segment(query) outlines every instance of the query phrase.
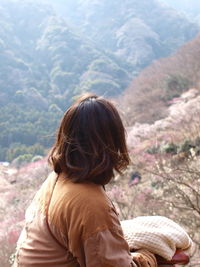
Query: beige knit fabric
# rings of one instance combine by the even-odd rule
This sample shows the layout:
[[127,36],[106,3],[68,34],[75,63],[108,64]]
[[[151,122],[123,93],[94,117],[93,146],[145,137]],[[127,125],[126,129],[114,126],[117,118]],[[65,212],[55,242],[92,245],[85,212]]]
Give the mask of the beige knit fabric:
[[159,255],[167,260],[171,260],[177,248],[189,251],[192,245],[192,241],[189,236],[183,228],[173,221],[165,217],[161,216],[140,216],[142,217],[137,217],[133,220],[129,220],[121,221],[121,223],[125,238],[129,244],[130,250],[145,249],[155,254]]

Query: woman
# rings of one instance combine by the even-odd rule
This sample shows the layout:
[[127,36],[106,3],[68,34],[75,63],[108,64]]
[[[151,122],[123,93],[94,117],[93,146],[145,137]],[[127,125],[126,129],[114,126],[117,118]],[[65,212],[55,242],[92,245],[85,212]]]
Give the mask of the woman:
[[16,258],[16,266],[29,266],[80,267],[128,267],[132,266],[147,267],[153,267],[157,266],[156,260],[153,254],[143,249],[131,254],[127,243],[124,238],[116,210],[104,191],[104,187],[114,177],[114,170],[120,173],[129,163],[129,158],[125,141],[125,131],[119,115],[115,107],[105,99],[92,94],[86,94],[77,100],[65,113],[61,122],[58,132],[56,142],[49,155],[49,161],[55,171],[50,175],[37,193],[26,213],[26,224],[19,240]]

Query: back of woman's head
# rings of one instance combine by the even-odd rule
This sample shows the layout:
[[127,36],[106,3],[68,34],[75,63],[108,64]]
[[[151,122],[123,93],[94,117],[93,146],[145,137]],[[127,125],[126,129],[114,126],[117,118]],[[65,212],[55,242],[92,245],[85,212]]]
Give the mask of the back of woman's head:
[[67,175],[65,176],[75,182],[82,182],[89,181],[94,183],[103,185],[109,182],[113,175],[113,171],[115,170],[120,173],[129,163],[129,159],[125,139],[125,131],[120,117],[115,107],[108,101],[102,98],[92,94],[86,94],[81,97],[67,110],[62,119],[58,132],[56,141],[50,153],[49,161],[53,166],[55,172],[59,174],[63,172]]

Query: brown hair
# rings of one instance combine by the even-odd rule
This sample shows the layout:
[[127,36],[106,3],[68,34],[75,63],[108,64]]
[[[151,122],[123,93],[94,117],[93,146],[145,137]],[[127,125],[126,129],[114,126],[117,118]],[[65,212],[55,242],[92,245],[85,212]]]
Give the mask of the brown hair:
[[103,185],[108,183],[114,175],[113,172],[115,170],[120,173],[130,163],[125,140],[125,131],[120,117],[115,107],[108,101],[93,94],[85,94],[76,101],[66,112],[63,117],[57,134],[57,138],[49,156],[49,162],[53,167],[55,172],[59,174],[63,172],[67,175],[65,176],[75,182],[80,182],[89,181],[94,183]]

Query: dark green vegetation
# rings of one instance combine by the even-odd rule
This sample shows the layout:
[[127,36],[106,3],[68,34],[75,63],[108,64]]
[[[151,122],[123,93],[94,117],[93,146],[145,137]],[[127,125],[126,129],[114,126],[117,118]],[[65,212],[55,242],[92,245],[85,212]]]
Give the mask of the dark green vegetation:
[[[194,37],[199,30],[198,26],[189,22],[184,16],[177,15],[174,11],[163,7],[155,0],[125,1],[118,0],[112,1],[73,1],[69,0],[63,1],[42,1],[0,0],[0,161],[5,160],[11,161],[23,155],[25,159],[29,160],[36,155],[44,155],[54,140],[54,132],[63,113],[76,95],[84,91],[90,91],[107,96],[117,96],[127,87],[133,75],[156,58],[166,56],[186,41]],[[54,4],[54,9],[50,4]]]
[[[0,160],[12,160],[20,155],[24,154],[33,155],[37,154],[42,155],[45,153],[45,148],[50,146],[54,139],[53,134],[64,111],[71,102],[74,96],[84,91],[93,91],[99,94],[104,94],[108,96],[113,96],[118,94],[127,86],[130,79],[128,72],[120,64],[120,60],[97,49],[91,41],[76,34],[70,29],[64,20],[55,16],[53,10],[44,5],[31,4],[13,2],[11,6],[9,1],[1,2],[0,16],[0,22],[1,26],[0,31],[0,96]],[[40,144],[40,149],[35,149],[35,144]]]

